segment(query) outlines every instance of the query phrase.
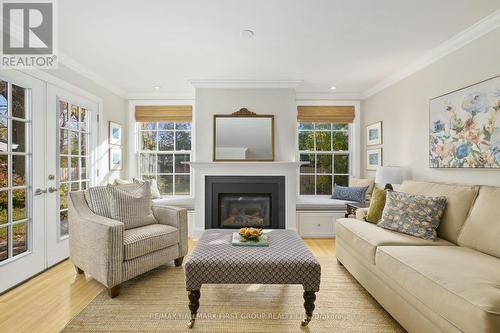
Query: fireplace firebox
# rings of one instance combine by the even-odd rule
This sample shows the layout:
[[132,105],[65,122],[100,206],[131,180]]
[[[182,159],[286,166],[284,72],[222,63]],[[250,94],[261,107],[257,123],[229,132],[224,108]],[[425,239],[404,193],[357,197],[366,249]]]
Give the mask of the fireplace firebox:
[[285,176],[207,176],[205,180],[205,229],[218,228],[234,229],[244,227],[252,227],[274,229],[285,229]]

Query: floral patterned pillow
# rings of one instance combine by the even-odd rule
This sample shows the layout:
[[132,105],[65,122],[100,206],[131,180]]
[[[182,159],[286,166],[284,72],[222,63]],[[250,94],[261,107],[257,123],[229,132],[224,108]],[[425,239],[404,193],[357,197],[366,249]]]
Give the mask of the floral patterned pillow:
[[416,195],[400,192],[392,191],[388,191],[387,194],[385,207],[383,211],[382,218],[378,225],[383,228],[407,234],[428,240],[434,240],[437,236],[436,228],[438,228],[446,206],[446,197],[432,197],[420,195]]

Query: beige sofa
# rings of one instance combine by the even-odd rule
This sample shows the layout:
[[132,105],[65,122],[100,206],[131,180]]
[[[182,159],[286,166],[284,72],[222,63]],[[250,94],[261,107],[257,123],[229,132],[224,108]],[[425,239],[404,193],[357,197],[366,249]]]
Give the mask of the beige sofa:
[[446,196],[448,200],[446,210],[438,231],[438,239],[433,242],[386,230],[373,224],[355,219],[338,219],[336,226],[336,258],[404,328],[410,332],[500,332],[500,187],[474,186],[408,181],[399,188],[403,192],[433,196]]

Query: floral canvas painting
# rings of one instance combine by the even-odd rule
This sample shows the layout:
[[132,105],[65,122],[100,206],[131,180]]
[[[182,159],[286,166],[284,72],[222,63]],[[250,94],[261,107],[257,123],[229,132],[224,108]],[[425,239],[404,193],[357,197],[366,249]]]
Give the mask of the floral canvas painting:
[[435,168],[500,168],[500,77],[496,77],[468,87],[430,100],[430,167]]

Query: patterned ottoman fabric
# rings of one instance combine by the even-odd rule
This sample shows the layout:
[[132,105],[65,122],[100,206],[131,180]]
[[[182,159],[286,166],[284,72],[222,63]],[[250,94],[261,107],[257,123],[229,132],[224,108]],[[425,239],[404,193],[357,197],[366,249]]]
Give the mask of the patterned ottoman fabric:
[[192,254],[185,263],[186,289],[189,291],[201,289],[202,284],[302,284],[305,291],[319,292],[321,268],[319,263],[296,232],[289,230],[276,230],[268,231],[269,247],[244,247],[231,245],[231,241],[234,230],[211,229],[204,232]]

